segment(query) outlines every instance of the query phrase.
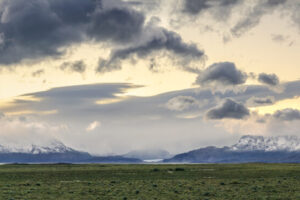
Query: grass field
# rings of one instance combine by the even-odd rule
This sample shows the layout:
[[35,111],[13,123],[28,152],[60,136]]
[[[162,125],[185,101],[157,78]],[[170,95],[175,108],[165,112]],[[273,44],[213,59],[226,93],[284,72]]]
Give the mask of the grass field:
[[300,165],[294,164],[245,164],[241,165],[237,164],[219,165],[210,164],[206,165],[97,165],[4,165],[0,166],[0,200],[13,199],[85,199],[142,199],[208,199],[235,199],[240,200],[247,199],[300,199]]

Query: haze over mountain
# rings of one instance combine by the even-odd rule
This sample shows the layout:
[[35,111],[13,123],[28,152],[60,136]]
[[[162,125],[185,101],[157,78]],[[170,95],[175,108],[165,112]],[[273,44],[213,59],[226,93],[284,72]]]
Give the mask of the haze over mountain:
[[143,160],[149,160],[164,159],[171,158],[172,156],[168,151],[160,149],[146,149],[144,150],[137,150],[131,151],[125,154],[124,153],[124,157],[131,158],[135,158]]

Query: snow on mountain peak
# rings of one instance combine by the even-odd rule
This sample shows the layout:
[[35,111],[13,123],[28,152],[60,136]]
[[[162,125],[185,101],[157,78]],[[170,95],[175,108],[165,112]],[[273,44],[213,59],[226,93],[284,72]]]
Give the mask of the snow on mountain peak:
[[271,137],[255,136],[245,135],[247,136],[242,136],[238,142],[238,143],[230,147],[231,150],[236,151],[300,151],[300,138],[296,136],[283,136]]
[[27,153],[34,154],[53,153],[64,153],[70,151],[75,151],[71,148],[67,147],[61,142],[56,140],[52,140],[46,145],[38,145],[34,144],[22,146],[8,145],[0,145],[0,153]]

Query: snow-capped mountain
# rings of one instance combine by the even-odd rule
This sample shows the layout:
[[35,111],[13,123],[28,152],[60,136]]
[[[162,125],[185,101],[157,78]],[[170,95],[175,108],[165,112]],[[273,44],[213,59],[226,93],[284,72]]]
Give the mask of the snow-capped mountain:
[[43,145],[37,144],[24,145],[20,146],[20,144],[5,144],[0,145],[0,163],[62,163],[60,162],[67,163],[138,163],[143,161],[133,158],[127,158],[120,156],[107,156],[101,157],[97,156],[93,156],[86,152],[78,151],[64,145],[63,143],[56,140],[52,140],[52,141],[44,143]]
[[300,163],[300,138],[295,136],[266,137],[260,136],[243,136],[237,143],[229,147],[218,148],[216,147],[210,147],[202,148],[177,155],[172,158],[163,160],[163,162],[188,163],[246,163],[253,162],[276,163]]
[[273,137],[253,136],[248,135],[240,138],[240,140],[235,144],[230,147],[231,150],[236,151],[300,151],[300,138],[296,136],[283,136]]
[[51,140],[47,146],[42,146],[33,144],[20,147],[21,146],[9,145],[0,145],[0,153],[19,153],[38,154],[57,153],[63,153],[75,151],[75,150],[66,146],[61,142],[56,140]]

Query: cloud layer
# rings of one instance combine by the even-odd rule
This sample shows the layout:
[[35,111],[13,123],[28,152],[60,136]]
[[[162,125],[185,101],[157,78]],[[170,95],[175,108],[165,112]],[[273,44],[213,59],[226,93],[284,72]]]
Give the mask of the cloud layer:
[[287,108],[287,109],[280,110],[276,111],[273,115],[273,117],[280,120],[287,121],[300,120],[300,110]]
[[[42,133],[54,135],[69,146],[97,153],[119,153],[137,148],[157,147],[166,149],[175,152],[196,148],[202,145],[213,144],[225,145],[225,140],[231,142],[234,137],[238,137],[242,134],[256,134],[260,133],[273,135],[285,133],[297,134],[299,129],[298,111],[282,111],[266,116],[261,116],[252,112],[247,108],[249,99],[254,98],[256,103],[264,103],[272,99],[273,103],[283,100],[292,98],[300,95],[299,87],[300,81],[284,83],[284,91],[279,94],[267,86],[262,85],[250,86],[238,93],[229,90],[223,93],[219,92],[213,93],[208,89],[201,88],[176,91],[149,97],[121,97],[125,95],[127,90],[133,89],[138,86],[123,84],[99,84],[63,87],[25,95],[8,104],[2,104],[0,110],[7,116],[14,114],[17,122],[10,123],[7,117],[0,119],[1,128],[6,123],[7,133],[21,133],[26,130],[30,136],[30,131],[37,131],[42,129],[31,129],[33,121],[36,126],[46,126]],[[57,112],[46,114],[47,110],[56,110]],[[22,111],[35,111],[30,114]],[[14,123],[23,124],[15,127]],[[257,104],[258,107],[265,104]],[[211,120],[202,120],[206,118]],[[51,127],[55,128],[55,132]]]

